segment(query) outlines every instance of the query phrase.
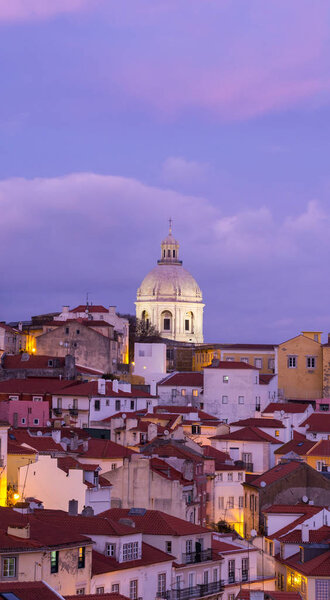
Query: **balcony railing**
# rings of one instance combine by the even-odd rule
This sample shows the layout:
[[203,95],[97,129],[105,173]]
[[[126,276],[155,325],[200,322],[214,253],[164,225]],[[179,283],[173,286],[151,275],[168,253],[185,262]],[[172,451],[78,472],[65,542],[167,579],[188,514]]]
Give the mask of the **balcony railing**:
[[58,416],[62,415],[62,408],[53,408],[53,410],[54,414]]
[[248,569],[244,570],[243,568],[242,573],[242,581],[248,581],[248,576],[249,574]]
[[189,564],[198,563],[210,560],[212,560],[212,550],[213,549],[209,548],[207,549],[193,552],[189,553],[183,553],[182,556],[182,562],[185,564]]
[[177,589],[169,590],[163,593],[157,593],[157,599],[159,598],[167,600],[189,600],[203,598],[224,591],[224,586],[222,581],[218,581],[212,583],[204,584],[200,584],[192,587]]
[[70,408],[69,411],[70,415],[73,416],[78,416],[78,408]]
[[232,573],[231,570],[228,574],[228,583],[231,584],[231,583],[235,583],[235,574],[234,570]]

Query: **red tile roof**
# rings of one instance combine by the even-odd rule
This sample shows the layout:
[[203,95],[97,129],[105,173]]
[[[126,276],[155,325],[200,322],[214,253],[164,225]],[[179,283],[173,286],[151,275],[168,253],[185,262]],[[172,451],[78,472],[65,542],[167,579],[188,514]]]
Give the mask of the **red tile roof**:
[[19,429],[13,429],[9,431],[9,440],[19,445],[23,445],[24,444],[34,449],[40,453],[47,453],[56,451],[63,453],[63,449],[61,445],[56,443],[53,439],[51,435],[44,435],[40,436],[36,435],[30,435],[29,430],[21,428]]
[[193,450],[183,445],[179,445],[170,441],[167,443],[159,443],[155,445],[147,446],[144,453],[149,454],[157,455],[161,457],[175,457],[180,459],[189,460],[200,463],[203,461],[203,455],[197,453]]
[[150,467],[152,471],[165,478],[174,481],[178,481],[186,485],[192,484],[192,481],[185,479],[182,473],[164,461],[156,457],[152,457],[150,460]]
[[317,456],[330,457],[330,440],[321,440],[315,444],[314,442],[314,446],[308,452],[308,456]]
[[78,461],[70,456],[64,456],[66,457],[61,457],[57,459],[57,466],[62,470],[67,473],[71,470],[79,469],[85,471],[91,471],[95,472],[95,471],[100,469],[99,464],[83,464]]
[[249,484],[255,487],[262,488],[261,483],[264,482],[269,485],[289,475],[293,472],[301,467],[301,462],[292,461],[277,465],[264,473],[253,478],[252,474],[249,479]]
[[259,376],[259,384],[264,385],[268,385],[270,382],[275,376],[274,374],[264,374],[260,373]]
[[275,454],[280,455],[285,455],[289,453],[289,452],[293,452],[298,455],[304,455],[315,445],[315,441],[307,440],[305,439],[301,440],[297,439],[293,439],[288,442],[284,444],[279,448],[275,452]]
[[[128,600],[130,599],[126,596],[122,596],[124,595],[114,592],[108,592],[110,593],[98,594],[94,594],[80,595],[81,600]],[[77,595],[72,595],[74,596],[65,596],[65,600],[77,600]]]
[[150,535],[159,535],[182,536],[208,532],[211,531],[201,526],[157,510],[146,510],[144,515],[131,514],[129,509],[113,508],[100,514],[116,520],[122,518],[128,518],[134,521],[137,527],[142,533]]
[[8,440],[8,447],[7,451],[8,455],[18,454],[23,455],[33,455],[37,454],[35,449],[25,447],[10,440]]
[[[65,363],[65,357],[56,357],[45,355],[35,355],[37,354],[30,355],[21,353],[17,355],[5,355],[3,362],[3,368],[8,369],[44,369],[57,368],[64,367]],[[57,367],[48,367],[48,361],[51,360],[56,361]]]
[[35,518],[46,523],[55,524],[63,530],[68,530],[72,532],[76,532],[83,535],[100,535],[121,536],[132,535],[132,533],[139,533],[138,528],[133,531],[131,526],[120,523],[109,516],[105,515],[88,516],[76,515],[69,515],[67,512],[59,510],[43,509],[45,510],[35,511],[34,514]]
[[[302,600],[301,594],[297,592],[277,591],[273,591],[265,590],[265,600]],[[242,589],[238,594],[235,600],[250,600],[250,590],[246,590]]]
[[[309,529],[309,543],[328,543],[330,540],[330,526],[325,525],[316,530]],[[302,533],[301,529],[293,529],[295,530],[289,532],[289,533],[285,534],[280,537],[280,542],[287,543],[302,544]]]
[[111,441],[102,439],[92,438],[88,440],[88,449],[86,450],[80,449],[79,455],[80,459],[88,458],[103,459],[107,459],[124,458],[132,456],[134,453],[134,451],[126,447]]
[[275,504],[261,511],[266,514],[284,514],[305,515],[311,515],[315,514],[324,508],[321,506],[309,505],[311,504],[296,503],[298,504]]
[[281,442],[268,434],[264,432],[260,429],[256,427],[245,427],[234,432],[230,432],[229,434],[218,435],[210,437],[209,439],[218,440],[232,440],[239,441],[262,442],[268,442],[272,444],[280,444]]
[[148,393],[141,390],[132,388],[132,392],[125,392],[120,390],[117,392],[112,391],[113,385],[111,381],[106,381],[106,394],[98,394],[98,381],[89,381],[91,382],[77,383],[73,386],[67,383],[67,387],[60,392],[62,396],[67,396],[106,397],[112,397],[117,398],[122,397],[135,398],[139,397],[146,398],[151,398],[155,397]]
[[0,383],[0,394],[4,393],[17,394],[25,393],[26,394],[49,394],[58,392],[58,390],[69,386],[70,382],[67,380],[62,380],[55,378],[46,378],[41,378],[13,379],[2,381]]
[[330,550],[318,556],[304,563],[300,562],[300,552],[288,558],[282,560],[280,557],[276,555],[276,559],[281,562],[301,573],[308,576],[317,577],[329,577],[330,569]]
[[9,581],[4,583],[0,583],[0,594],[10,593],[15,594],[15,598],[19,598],[19,600],[58,600],[58,594],[50,589],[45,583],[41,582],[17,582]]
[[215,461],[215,467],[216,469],[220,469],[226,461],[230,461],[231,459],[229,454],[225,452],[220,451],[209,445],[204,445],[206,446],[202,446],[203,454],[205,458],[213,458]]
[[168,562],[173,562],[174,557],[152,546],[143,542],[142,545],[142,557],[139,559],[123,562],[118,562],[114,557],[108,557],[93,550],[92,555],[92,575],[101,574],[121,570],[133,569],[159,563]]
[[263,418],[249,418],[230,423],[231,426],[242,426],[240,427],[249,426],[263,428],[284,428],[283,422],[277,419],[267,418]]
[[157,386],[179,386],[194,387],[198,388],[203,386],[203,374],[198,372],[179,372],[172,375],[168,376],[159,382]]
[[238,552],[244,552],[257,551],[257,548],[253,548],[251,549],[247,547],[244,547],[236,545],[235,544],[226,542],[222,540],[218,540],[213,537],[212,540],[212,549],[223,554],[225,553]]
[[330,433],[330,414],[320,413],[312,413],[300,426],[307,426],[307,432],[326,433]]
[[280,411],[282,410],[287,413],[303,413],[307,410],[308,406],[309,405],[303,404],[284,402],[285,403],[280,402],[276,403],[277,402],[272,402],[264,409],[263,413],[272,413],[276,411]]
[[69,311],[72,312],[78,312],[76,313],[86,312],[86,308],[90,313],[96,313],[94,312],[101,313],[107,313],[110,311],[101,305],[80,305]]
[[0,328],[4,329],[9,332],[13,334],[20,333],[17,329],[15,329],[8,325],[4,323],[0,323]]
[[217,365],[215,366],[211,365],[207,367],[204,368],[207,369],[216,369],[235,370],[240,369],[251,370],[255,370],[259,371],[259,369],[255,367],[244,362],[234,361],[218,361]]
[[154,408],[154,414],[158,416],[163,413],[166,415],[166,413],[173,414],[180,414],[182,415],[192,413],[196,413],[201,420],[218,422],[218,418],[212,415],[211,415],[200,409],[190,406],[159,405]]

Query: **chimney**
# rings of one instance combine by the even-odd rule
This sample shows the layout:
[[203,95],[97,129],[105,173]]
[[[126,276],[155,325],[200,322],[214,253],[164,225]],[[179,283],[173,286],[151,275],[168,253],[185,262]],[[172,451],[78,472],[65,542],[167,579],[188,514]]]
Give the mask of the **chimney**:
[[117,393],[119,388],[118,387],[118,380],[116,379],[114,379],[112,383],[112,391]]
[[83,452],[87,452],[88,450],[88,439],[84,440],[83,441]]
[[30,537],[30,524],[28,523],[27,525],[23,526],[12,525],[12,526],[9,525],[7,529],[7,534],[10,535],[23,539],[29,539]]
[[108,311],[110,316],[115,316],[116,314],[116,306],[109,306]]
[[264,600],[265,596],[264,591],[262,590],[250,590],[250,600]]
[[69,313],[69,306],[67,305],[63,305],[62,308],[62,313]]
[[91,517],[89,516],[94,516],[94,509],[90,506],[85,506],[81,513],[82,516],[86,516]]
[[308,543],[309,541],[309,525],[303,523],[302,526],[301,532],[302,542],[304,543]]
[[158,395],[157,394],[157,384],[155,380],[152,380],[150,384],[150,394],[154,396]]
[[72,500],[69,500],[68,509],[68,514],[72,516],[77,516],[78,514],[78,501],[74,499],[70,499]]
[[98,394],[106,395],[106,380],[102,378],[98,379]]

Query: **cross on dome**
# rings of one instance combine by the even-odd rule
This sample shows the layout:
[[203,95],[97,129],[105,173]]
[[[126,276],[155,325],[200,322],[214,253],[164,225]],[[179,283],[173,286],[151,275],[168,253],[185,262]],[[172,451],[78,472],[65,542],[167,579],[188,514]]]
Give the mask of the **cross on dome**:
[[182,264],[182,261],[179,261],[178,256],[179,258],[179,244],[177,240],[173,237],[172,232],[172,226],[173,222],[171,217],[169,220],[169,232],[166,238],[162,241],[161,246],[161,258],[158,262],[158,264]]

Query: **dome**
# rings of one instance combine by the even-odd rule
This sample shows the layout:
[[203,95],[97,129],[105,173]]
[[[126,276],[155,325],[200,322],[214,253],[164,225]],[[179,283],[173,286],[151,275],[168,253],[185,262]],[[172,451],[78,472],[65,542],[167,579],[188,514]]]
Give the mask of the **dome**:
[[187,300],[195,302],[202,302],[202,294],[201,290],[193,276],[180,264],[164,264],[159,264],[148,273],[144,279],[137,293],[137,299],[164,300],[174,301],[177,300]]

